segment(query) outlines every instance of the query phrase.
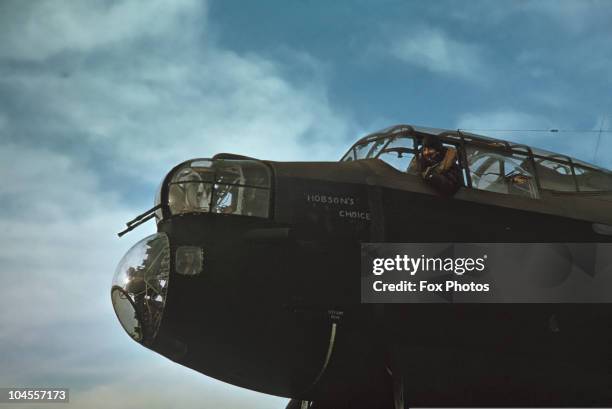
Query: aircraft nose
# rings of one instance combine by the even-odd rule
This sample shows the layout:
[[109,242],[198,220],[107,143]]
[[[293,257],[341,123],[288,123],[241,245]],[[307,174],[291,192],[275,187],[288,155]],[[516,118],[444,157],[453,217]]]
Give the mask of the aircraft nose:
[[111,298],[114,310],[122,326],[132,339],[146,345],[150,345],[156,337],[161,321],[166,300],[170,268],[170,250],[168,236],[164,233],[158,233],[145,238],[134,245],[119,262],[112,281]]

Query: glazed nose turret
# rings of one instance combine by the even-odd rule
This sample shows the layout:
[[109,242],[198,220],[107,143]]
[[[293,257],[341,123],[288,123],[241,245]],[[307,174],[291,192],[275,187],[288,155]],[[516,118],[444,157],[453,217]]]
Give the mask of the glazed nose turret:
[[170,269],[170,250],[168,238],[165,233],[157,233],[142,240],[133,246],[119,262],[112,281],[111,298],[114,310],[122,326],[134,340],[145,345],[151,345],[157,334],[163,315],[167,292]]

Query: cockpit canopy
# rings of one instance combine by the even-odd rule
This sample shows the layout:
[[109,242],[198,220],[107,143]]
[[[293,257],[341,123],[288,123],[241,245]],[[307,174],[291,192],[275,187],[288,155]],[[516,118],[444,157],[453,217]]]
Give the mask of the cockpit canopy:
[[271,177],[269,168],[262,162],[250,159],[195,159],[187,161],[178,166],[170,172],[160,187],[156,199],[156,205],[163,205],[157,213],[158,220],[162,218],[164,206],[171,215],[176,215],[192,213],[219,213],[267,218],[269,216],[270,200]]
[[524,195],[535,199],[539,197],[538,191],[542,189],[560,192],[612,192],[612,172],[570,157],[523,145],[460,131],[449,131],[438,129],[398,125],[366,136],[357,141],[343,157],[340,161],[347,161],[367,159],[380,159],[401,172],[416,173],[421,141],[425,135],[437,135],[445,146],[458,149],[459,163],[464,172],[464,182],[467,187],[501,193]]

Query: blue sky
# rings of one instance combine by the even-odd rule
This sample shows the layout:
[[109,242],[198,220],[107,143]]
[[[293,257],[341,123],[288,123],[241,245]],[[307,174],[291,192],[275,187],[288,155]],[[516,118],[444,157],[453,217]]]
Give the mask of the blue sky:
[[[73,2],[44,0],[33,2],[6,0],[0,3],[0,176],[0,269],[3,280],[0,301],[0,386],[70,386],[75,407],[144,407],[283,408],[287,401],[223,384],[178,366],[130,341],[114,317],[108,291],[116,263],[131,245],[154,230],[151,223],[118,240],[115,235],[124,222],[151,206],[156,186],[169,169],[185,159],[229,152],[276,160],[337,160],[357,137],[393,124],[406,123],[445,128],[611,130],[612,114],[612,1],[438,1],[434,2],[380,1],[245,1],[147,0]],[[612,168],[612,133],[602,133],[599,151],[595,152],[597,132],[538,133],[522,132],[489,134],[565,153]]]

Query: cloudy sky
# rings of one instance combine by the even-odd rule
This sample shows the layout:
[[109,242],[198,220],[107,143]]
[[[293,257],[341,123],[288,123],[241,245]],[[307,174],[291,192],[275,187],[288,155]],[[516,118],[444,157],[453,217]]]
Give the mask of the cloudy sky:
[[[438,1],[434,2],[285,0],[252,2],[231,0],[24,1],[2,0],[0,4],[0,267],[0,386],[70,386],[73,407],[157,408],[283,408],[287,401],[223,384],[176,365],[131,341],[114,318],[109,295],[110,281],[118,260],[135,241],[155,231],[151,223],[118,240],[115,234],[124,222],[151,206],[157,184],[171,167],[185,159],[229,152],[276,160],[337,160],[358,136],[393,124],[406,123],[453,129],[513,129],[610,130],[612,123],[612,3],[608,1]],[[612,133],[603,131],[596,151],[598,132],[489,132],[493,135],[565,153],[612,168]]]

